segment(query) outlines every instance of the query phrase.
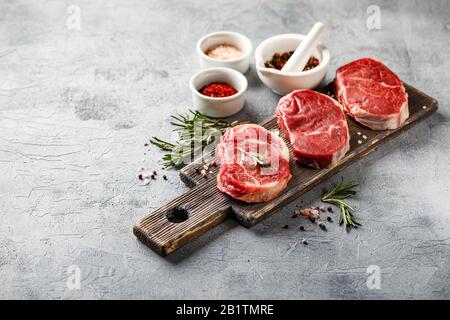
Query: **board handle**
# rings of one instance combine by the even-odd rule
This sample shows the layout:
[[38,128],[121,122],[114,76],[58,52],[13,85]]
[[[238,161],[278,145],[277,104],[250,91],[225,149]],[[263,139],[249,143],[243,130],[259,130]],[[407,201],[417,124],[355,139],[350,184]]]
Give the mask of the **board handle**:
[[196,187],[142,218],[134,225],[133,232],[138,239],[162,256],[166,256],[182,246],[191,240],[199,236],[226,219],[230,211],[230,197],[217,190],[215,179]]

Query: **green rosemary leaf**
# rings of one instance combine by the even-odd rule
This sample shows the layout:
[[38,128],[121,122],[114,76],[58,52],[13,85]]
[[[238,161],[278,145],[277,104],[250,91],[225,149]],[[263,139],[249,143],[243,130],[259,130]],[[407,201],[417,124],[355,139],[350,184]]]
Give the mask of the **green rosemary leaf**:
[[255,164],[261,167],[265,167],[270,166],[270,162],[269,162],[261,155],[257,153],[253,152],[248,152],[242,149],[243,148],[238,148],[239,151],[244,155],[248,156],[254,160]]
[[356,181],[344,182],[343,177],[341,182],[332,184],[330,190],[323,193],[322,198],[322,202],[330,203],[339,206],[340,212],[339,224],[344,226],[347,231],[350,227],[357,228],[362,225],[357,221],[353,215],[354,209],[344,200],[356,194],[357,190],[353,190],[359,185]]
[[[169,116],[171,119],[170,124],[174,127],[173,131],[178,133],[178,141],[173,143],[165,141],[156,137],[150,138],[150,143],[164,151],[171,151],[167,154],[164,154],[162,158],[164,167],[167,168],[181,167],[187,157],[191,157],[196,154],[199,150],[204,148],[215,141],[215,136],[211,134],[211,130],[216,130],[222,135],[227,129],[236,125],[240,122],[236,121],[230,122],[223,120],[210,118],[198,111],[194,111],[189,109],[187,114],[177,114]],[[201,134],[197,134],[197,130],[198,130],[196,122],[201,122]]]
[[258,165],[262,167],[270,165],[269,164],[261,155],[256,153],[248,153],[255,161]]
[[166,141],[160,139],[156,137],[152,137],[150,140],[150,143],[158,147],[162,150],[167,151],[171,151],[174,149],[175,145]]

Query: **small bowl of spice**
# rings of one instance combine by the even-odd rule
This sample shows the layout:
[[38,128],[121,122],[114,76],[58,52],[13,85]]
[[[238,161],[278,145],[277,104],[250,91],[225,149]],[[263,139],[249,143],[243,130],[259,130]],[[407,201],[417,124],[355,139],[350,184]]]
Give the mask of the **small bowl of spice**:
[[230,116],[238,112],[243,108],[245,101],[245,95],[248,85],[247,79],[239,72],[233,69],[220,67],[216,68],[211,68],[202,70],[194,75],[190,81],[190,88],[192,92],[193,102],[194,108],[208,116],[217,118]]
[[244,74],[248,70],[250,62],[250,58],[252,50],[252,45],[249,39],[243,35],[239,33],[228,31],[221,31],[208,34],[200,39],[197,43],[197,51],[200,57],[201,68],[221,67],[225,67],[234,69]]
[[326,76],[330,60],[330,54],[327,48],[322,44],[317,45],[303,70],[291,72],[282,72],[281,70],[300,43],[306,36],[299,34],[282,34],[265,39],[255,50],[255,63],[258,76],[263,83],[273,91],[280,95],[284,95],[298,89],[312,89],[318,86]]

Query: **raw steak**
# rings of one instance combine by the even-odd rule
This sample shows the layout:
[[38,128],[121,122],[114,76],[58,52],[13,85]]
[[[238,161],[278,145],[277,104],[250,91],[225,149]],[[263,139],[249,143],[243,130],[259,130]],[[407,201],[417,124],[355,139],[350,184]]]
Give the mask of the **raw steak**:
[[408,96],[402,83],[398,77],[388,68],[380,62],[371,58],[364,58],[352,62],[337,69],[335,83],[336,91],[338,99],[344,107],[347,113],[357,121],[366,126],[374,130],[396,129],[402,125],[409,116],[408,103]]
[[326,168],[334,166],[345,154],[349,149],[349,133],[345,115],[342,106],[335,100],[326,95],[310,90],[297,90],[281,98],[276,109],[276,115],[278,120],[278,124],[285,137],[290,141],[294,155],[299,162],[317,168]]
[[222,137],[216,149],[216,154],[220,163],[220,170],[217,176],[217,185],[220,190],[239,200],[252,203],[269,201],[276,197],[286,186],[291,177],[289,163],[289,151],[284,141],[277,135],[258,125],[252,124],[244,124],[228,129]]

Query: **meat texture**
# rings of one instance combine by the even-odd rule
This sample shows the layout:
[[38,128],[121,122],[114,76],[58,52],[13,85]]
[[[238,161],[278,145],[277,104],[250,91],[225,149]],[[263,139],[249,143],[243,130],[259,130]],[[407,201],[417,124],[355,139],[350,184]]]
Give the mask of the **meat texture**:
[[290,142],[292,149],[294,155],[299,162],[316,168],[328,168],[333,166],[344,157],[349,148],[349,132],[346,117],[343,111],[343,107],[335,100],[328,96],[311,90],[297,90],[281,98],[278,104],[276,111],[279,127],[284,135]]
[[289,163],[289,151],[284,141],[277,134],[273,133],[258,125],[252,124],[244,124],[233,127],[227,130],[221,138],[220,142],[216,148],[216,154],[220,163],[220,169],[217,178],[217,187],[222,191],[239,200],[251,203],[265,202],[274,199],[287,185],[291,177]]
[[374,130],[378,130],[395,129],[401,126],[409,116],[408,103],[408,97],[402,82],[391,70],[382,63],[372,58],[364,58],[352,62],[338,68],[336,72],[335,86],[338,99],[344,107],[346,112],[357,121],[366,126]]

